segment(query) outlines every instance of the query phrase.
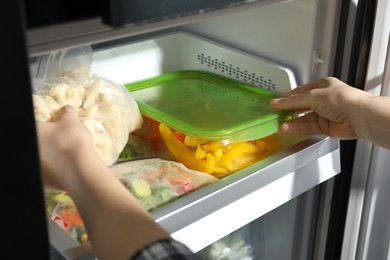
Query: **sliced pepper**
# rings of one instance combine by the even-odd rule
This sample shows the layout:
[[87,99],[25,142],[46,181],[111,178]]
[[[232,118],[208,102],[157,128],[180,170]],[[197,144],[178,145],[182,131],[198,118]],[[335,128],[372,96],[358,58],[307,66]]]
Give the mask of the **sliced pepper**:
[[207,153],[204,151],[202,149],[200,145],[197,145],[197,146],[196,150],[195,155],[197,159],[201,159],[205,158]]
[[201,159],[197,159],[194,152],[183,143],[178,140],[174,135],[170,128],[165,125],[161,123],[159,126],[159,130],[162,138],[168,148],[176,159],[187,167],[196,170],[208,173],[212,173],[207,171],[207,165],[206,160]]
[[253,163],[256,159],[256,153],[259,151],[256,145],[249,142],[239,142],[230,144],[230,150],[226,153],[224,155],[221,159],[218,165],[224,167],[230,171],[235,171],[240,169]]
[[219,150],[221,150],[222,144],[221,142],[211,141],[212,142],[208,142],[202,145],[202,148],[207,150],[211,152],[215,152]]
[[210,153],[207,153],[206,158],[207,163],[206,164],[206,172],[211,173],[215,172],[214,171],[214,169],[216,164],[216,160],[214,156]]
[[204,144],[208,141],[202,140],[201,140],[188,136],[186,136],[184,140],[184,144],[188,146],[195,146],[193,147]]
[[56,214],[60,217],[65,221],[73,225],[83,225],[83,222],[81,218],[77,212],[75,213],[72,212],[66,209],[65,209]]

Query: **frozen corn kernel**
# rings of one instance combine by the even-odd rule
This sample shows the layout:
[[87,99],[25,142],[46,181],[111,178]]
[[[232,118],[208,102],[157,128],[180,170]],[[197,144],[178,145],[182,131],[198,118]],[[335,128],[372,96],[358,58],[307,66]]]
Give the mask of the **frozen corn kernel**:
[[83,243],[88,241],[88,235],[85,233],[83,233],[80,238],[80,242]]

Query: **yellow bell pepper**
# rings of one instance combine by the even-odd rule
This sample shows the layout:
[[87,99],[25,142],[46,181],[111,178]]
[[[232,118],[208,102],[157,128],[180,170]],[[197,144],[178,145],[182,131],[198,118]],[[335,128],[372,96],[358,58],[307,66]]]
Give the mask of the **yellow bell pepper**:
[[216,152],[222,148],[222,144],[221,142],[211,141],[209,142],[208,142],[202,145],[202,148],[207,150],[211,152]]
[[277,137],[273,135],[268,137],[252,141],[242,142],[236,142],[225,144],[221,142],[200,140],[187,136],[184,137],[184,142],[180,140],[175,136],[175,132],[168,127],[161,123],[159,126],[159,131],[165,144],[176,160],[184,164],[188,168],[208,173],[217,177],[221,177],[250,165],[274,153],[279,146],[280,148],[280,143]]
[[188,147],[183,143],[176,138],[170,128],[160,122],[159,131],[161,136],[167,147],[176,159],[178,161],[183,164],[187,167],[191,169],[200,171],[208,173],[212,173],[207,171],[210,167],[207,165],[207,161],[203,159],[197,159],[194,152]]
[[227,152],[224,155],[221,159],[218,165],[223,167],[232,172],[247,166],[255,161],[258,150],[257,146],[255,144],[248,142],[236,142],[238,143],[233,143],[229,145],[232,148]]
[[186,136],[184,140],[184,144],[188,146],[197,146],[205,143],[208,141],[202,140],[198,140],[200,139],[193,138],[189,136]]
[[202,149],[200,145],[197,145],[197,146],[196,150],[195,155],[197,159],[202,159],[206,157],[207,153],[203,150]]
[[215,172],[214,171],[215,166],[216,162],[215,158],[211,153],[207,153],[206,160],[206,172],[211,173]]
[[218,161],[222,158],[224,154],[223,155],[222,149],[218,149],[217,151],[212,152],[213,155],[216,159]]

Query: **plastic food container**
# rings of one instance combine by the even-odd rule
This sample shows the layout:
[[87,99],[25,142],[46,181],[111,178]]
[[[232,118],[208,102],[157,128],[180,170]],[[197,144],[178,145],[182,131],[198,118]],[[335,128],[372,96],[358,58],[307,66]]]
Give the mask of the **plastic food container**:
[[170,73],[146,80],[125,85],[137,102],[141,112],[145,115],[162,123],[184,134],[198,139],[216,141],[227,141],[232,142],[253,140],[265,137],[278,131],[280,122],[292,113],[284,111],[279,111],[272,108],[269,103],[272,98],[277,97],[275,93],[259,88],[248,85],[204,71],[181,71]]
[[[290,112],[274,110],[269,103],[270,99],[277,97],[275,93],[238,82],[205,71],[178,71],[153,78],[125,85],[137,102],[140,110],[144,117],[144,126],[133,134],[151,139],[155,144],[155,148],[162,152],[163,157],[176,160],[192,169],[212,174],[221,177],[245,167],[270,155],[282,148],[282,144],[275,133],[278,131],[280,123],[291,115]],[[169,150],[168,156],[164,151]]]

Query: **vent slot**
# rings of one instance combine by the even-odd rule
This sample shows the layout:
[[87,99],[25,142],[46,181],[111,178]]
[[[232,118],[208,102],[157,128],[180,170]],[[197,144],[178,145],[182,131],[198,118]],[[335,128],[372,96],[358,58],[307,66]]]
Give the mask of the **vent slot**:
[[262,75],[243,69],[230,63],[226,63],[226,62],[216,58],[211,57],[210,55],[206,55],[203,53],[197,55],[197,58],[201,65],[206,66],[210,69],[217,71],[231,78],[262,88],[273,91],[277,88],[276,84],[273,82],[271,78],[266,78]]

